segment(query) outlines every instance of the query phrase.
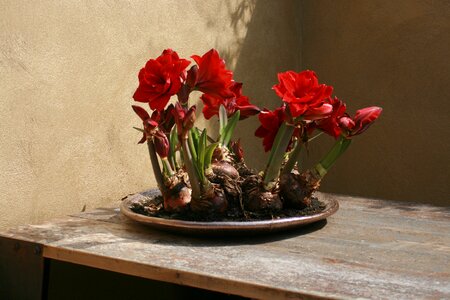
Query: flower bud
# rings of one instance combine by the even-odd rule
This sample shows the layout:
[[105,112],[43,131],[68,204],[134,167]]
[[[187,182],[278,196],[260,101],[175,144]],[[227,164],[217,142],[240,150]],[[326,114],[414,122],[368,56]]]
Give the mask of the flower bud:
[[179,102],[183,104],[183,105],[187,105],[189,99],[189,95],[192,90],[187,84],[183,84],[177,94]]
[[159,122],[159,127],[164,133],[169,134],[175,122],[174,117],[173,110],[174,112],[174,105],[172,104],[170,104],[165,110],[160,113],[161,117],[160,116],[161,120]]
[[193,126],[195,122],[196,118],[195,111],[196,113],[196,107],[195,105],[191,107],[186,114],[183,121],[183,126],[185,131],[189,131]]
[[162,131],[158,130],[159,131],[156,131],[153,137],[155,148],[156,151],[161,158],[166,158],[168,155],[170,146],[169,145],[169,141],[167,137]]
[[153,135],[153,132],[158,125],[159,124],[155,121],[149,118],[150,119],[146,119],[143,123],[144,127],[144,131],[147,136],[149,136]]
[[240,139],[239,138],[236,142],[234,141],[231,142],[231,149],[232,151],[235,155],[238,161],[242,161],[244,156],[244,152],[242,148],[240,143]]
[[382,108],[374,106],[373,107],[369,107],[361,109],[357,111],[354,118],[353,119],[355,123],[355,127],[352,129],[351,136],[357,135],[362,133],[369,128],[372,123],[379,117],[382,111]]
[[194,88],[198,80],[198,67],[197,65],[193,65],[189,70],[187,73],[187,75],[186,84],[192,89]]
[[174,117],[177,128],[177,131],[179,135],[181,135],[183,131],[183,121],[186,113],[183,107],[177,102],[174,109],[173,108],[172,113]]
[[345,117],[342,117],[338,120],[339,124],[339,126],[345,130],[350,131],[354,128],[355,124],[353,120],[349,117],[347,116],[343,116]]

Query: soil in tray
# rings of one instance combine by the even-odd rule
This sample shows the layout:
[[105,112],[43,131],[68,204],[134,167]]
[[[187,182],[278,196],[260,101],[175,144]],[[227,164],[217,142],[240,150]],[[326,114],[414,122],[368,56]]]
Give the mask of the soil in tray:
[[157,196],[155,197],[147,197],[134,203],[130,208],[133,212],[148,216],[169,219],[173,219],[189,221],[205,221],[209,222],[216,221],[248,221],[271,220],[285,218],[313,215],[322,212],[325,208],[325,204],[314,197],[312,198],[311,205],[302,209],[294,209],[288,208],[277,211],[256,212],[244,211],[239,207],[230,207],[225,214],[219,215],[215,214],[201,215],[197,214],[191,211],[187,211],[180,213],[171,213],[164,210],[161,196]]

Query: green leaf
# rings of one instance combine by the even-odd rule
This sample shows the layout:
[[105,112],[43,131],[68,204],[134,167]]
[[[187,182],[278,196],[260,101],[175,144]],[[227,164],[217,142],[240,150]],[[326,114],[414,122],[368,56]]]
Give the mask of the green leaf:
[[176,156],[176,146],[177,146],[179,142],[178,137],[176,126],[174,126],[171,131],[169,137],[170,148],[169,149],[169,158],[171,162],[176,169],[178,169],[178,166]]
[[[189,150],[190,150],[192,158],[194,162],[197,161],[197,148],[195,145],[194,139],[195,139],[194,135],[193,130],[191,130],[189,131],[188,140]],[[197,145],[198,143],[198,138],[197,140]]]
[[283,168],[283,172],[284,174],[288,174],[292,171],[300,157],[301,151],[301,149],[303,145],[298,139],[292,151],[290,151],[288,160],[284,166]]
[[280,141],[284,135],[284,133],[286,129],[286,124],[283,122],[279,128],[275,137],[270,153],[268,161],[268,165],[270,165],[272,161],[275,154],[276,153],[278,152],[278,148],[280,143]]
[[169,136],[170,150],[170,155],[174,155],[175,153],[176,146],[177,146],[179,142],[178,139],[178,134],[176,128],[176,126],[174,126],[171,131]]
[[280,128],[275,139],[277,143],[273,145],[271,152],[270,158],[265,171],[264,178],[264,183],[267,184],[271,182],[277,178],[279,174],[280,169],[282,165],[285,153],[288,146],[291,138],[294,131],[294,126],[287,126],[284,122],[280,127]]
[[209,168],[211,164],[212,158],[214,151],[219,144],[217,143],[212,143],[214,144],[210,144],[206,149],[205,158],[205,164],[204,162],[205,169],[207,169]]
[[236,111],[230,119],[228,123],[225,127],[223,131],[223,134],[221,135],[219,140],[220,142],[223,146],[227,146],[229,143],[233,135],[234,130],[240,117],[240,110]]
[[340,156],[345,152],[350,145],[352,140],[341,136],[339,140],[337,141],[333,147],[325,156],[316,167],[316,169],[321,169],[323,174],[320,175],[323,177],[335,163]]
[[204,170],[205,168],[205,162],[206,142],[206,128],[205,128],[202,133],[199,140],[198,157],[197,163],[199,171],[200,177],[203,181],[204,180],[205,174]]
[[226,110],[224,106],[222,105],[220,105],[219,110],[219,123],[220,127],[219,134],[222,135],[223,133],[223,131],[228,122],[228,119]]
[[[197,148],[198,150],[199,138],[199,129],[195,127],[193,127],[190,131],[190,132],[192,135],[193,140],[193,144],[196,150]],[[197,149],[196,151],[198,151]]]

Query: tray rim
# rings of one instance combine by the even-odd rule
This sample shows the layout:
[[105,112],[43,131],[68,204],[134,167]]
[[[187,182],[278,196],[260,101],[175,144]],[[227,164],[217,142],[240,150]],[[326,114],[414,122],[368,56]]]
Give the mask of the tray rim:
[[320,194],[318,196],[319,200],[325,203],[326,207],[322,212],[313,215],[284,218],[268,220],[248,221],[214,221],[210,222],[204,221],[190,221],[174,219],[168,219],[156,217],[152,217],[133,212],[130,208],[130,204],[139,200],[143,197],[154,197],[160,194],[158,189],[152,189],[142,192],[133,194],[127,197],[121,202],[120,207],[121,213],[130,219],[142,224],[161,229],[177,232],[204,233],[228,233],[251,232],[267,232],[285,230],[303,226],[325,219],[335,213],[339,208],[339,202],[333,197],[327,197],[323,198]]

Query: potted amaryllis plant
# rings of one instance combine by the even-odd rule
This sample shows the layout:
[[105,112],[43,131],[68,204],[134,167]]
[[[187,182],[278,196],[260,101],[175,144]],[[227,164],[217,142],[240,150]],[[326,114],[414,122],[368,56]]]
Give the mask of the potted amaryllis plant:
[[[202,56],[192,55],[193,62],[179,57],[175,51],[168,49],[155,59],[150,59],[139,73],[139,85],[133,97],[135,101],[145,104],[131,106],[144,123],[142,128],[134,127],[142,132],[144,137],[138,142],[147,144],[154,175],[161,194],[158,201],[133,203],[131,211],[154,217],[199,221],[233,220],[248,221],[317,213],[323,208],[314,195],[324,177],[336,161],[346,150],[356,136],[364,132],[379,116],[382,110],[378,107],[369,107],[358,110],[354,116],[347,114],[345,103],[332,95],[333,87],[320,83],[315,73],[309,70],[300,72],[289,71],[278,74],[278,83],[272,87],[280,99],[275,110],[261,109],[250,103],[250,99],[242,94],[242,84],[234,80],[232,71],[228,70],[216,50],[212,49]],[[232,138],[239,121],[257,115],[261,124],[254,134],[262,139],[263,150],[270,153],[265,169],[261,171],[254,170],[245,164],[244,153],[239,141]],[[300,158],[301,151],[322,132],[336,139],[334,146],[312,169],[302,169]],[[191,99],[192,91],[199,91],[203,107],[202,112],[206,120],[219,123],[219,133],[215,135],[196,127],[197,110]]]

